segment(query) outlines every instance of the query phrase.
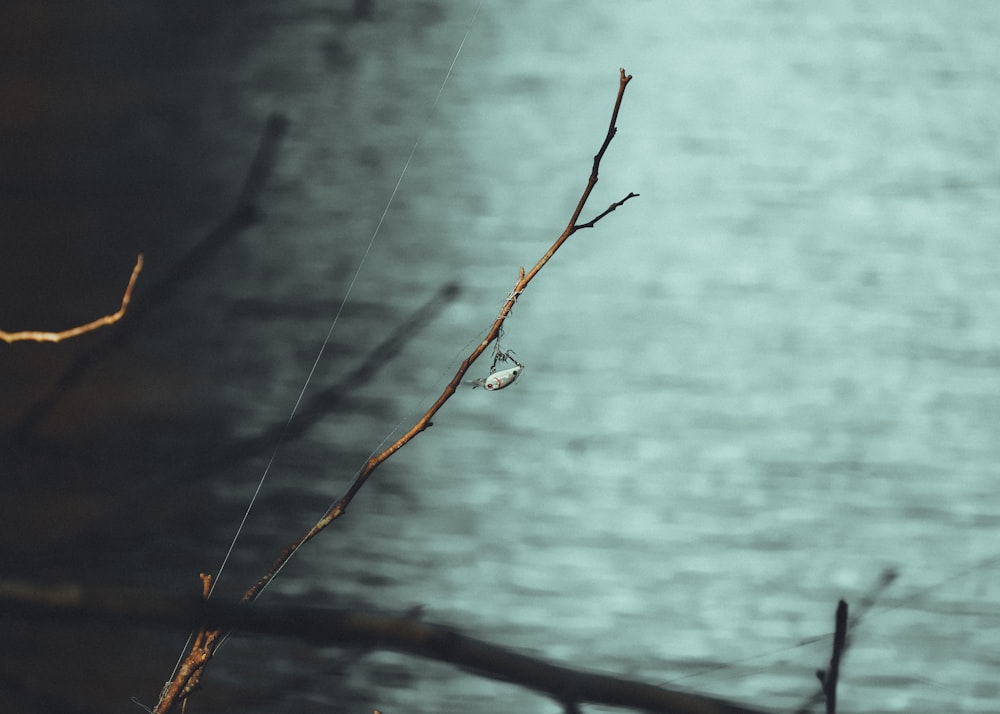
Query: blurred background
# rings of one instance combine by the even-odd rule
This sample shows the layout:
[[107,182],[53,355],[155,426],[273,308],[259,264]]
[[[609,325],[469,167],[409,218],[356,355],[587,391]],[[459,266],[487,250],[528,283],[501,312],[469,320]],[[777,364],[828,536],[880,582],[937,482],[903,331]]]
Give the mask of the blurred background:
[[[147,260],[129,313],[120,324],[64,343],[0,345],[0,570],[5,576],[195,592],[198,572],[216,572],[349,287],[354,284],[303,399],[327,395],[281,448],[214,596],[235,599],[336,499],[371,452],[425,411],[496,316],[522,265],[529,269],[566,225],[607,127],[621,66],[634,75],[586,219],[633,190],[642,196],[569,241],[518,301],[501,342],[527,366],[517,384],[502,392],[459,391],[425,432],[382,467],[342,520],[300,551],[261,602],[403,610],[421,604],[425,617],[536,655],[788,712],[815,690],[838,597],[860,612],[887,569],[899,575],[857,624],[841,676],[841,708],[869,712],[994,712],[997,699],[1000,424],[1000,127],[999,5],[988,2],[699,3],[463,2],[36,2],[8,0],[0,11],[0,330],[61,330],[116,310],[137,253]],[[188,711],[559,712],[559,706],[518,689],[410,658],[237,635],[217,655]],[[137,712],[132,695],[151,707],[184,644],[185,634],[0,618],[5,643],[0,698],[6,711]],[[368,245],[416,140],[421,140],[370,251]],[[463,49],[436,104],[445,76],[468,30]],[[401,349],[378,347],[397,334]]]

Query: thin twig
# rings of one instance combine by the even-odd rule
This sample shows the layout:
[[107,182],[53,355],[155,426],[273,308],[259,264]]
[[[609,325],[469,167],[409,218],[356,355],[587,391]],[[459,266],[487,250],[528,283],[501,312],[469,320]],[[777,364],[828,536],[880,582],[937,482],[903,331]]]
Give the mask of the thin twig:
[[[428,428],[433,417],[454,394],[471,366],[498,336],[505,320],[513,307],[515,300],[508,298],[485,338],[461,364],[458,370],[436,401],[406,433],[382,452],[370,458],[353,480],[344,496],[332,506],[322,518],[296,541],[288,546],[274,562],[268,572],[255,583],[243,597],[243,601],[253,601],[293,554],[303,545],[345,513],[348,506],[377,468],[411,440]],[[616,131],[615,123],[626,86],[632,78],[621,68],[619,88],[608,132],[599,152],[595,155],[591,174],[586,187],[565,230],[531,270],[520,277],[512,291],[512,295],[519,296],[535,276],[570,236],[578,230],[576,222],[598,180],[598,173],[601,159]],[[639,194],[630,193],[621,203]]]
[[830,664],[828,670],[819,670],[815,673],[821,684],[826,701],[826,714],[836,714],[836,692],[839,675],[840,661],[846,647],[846,637],[848,622],[848,606],[844,600],[839,600],[835,620],[835,633]]
[[[861,622],[865,615],[872,609],[884,592],[899,575],[894,568],[886,568],[881,571],[877,580],[871,589],[861,598],[846,622],[844,639],[839,651],[839,660],[843,658],[851,644],[851,640],[847,635],[848,631],[853,632]],[[829,701],[824,687],[822,686],[809,696],[794,710],[794,714],[809,714],[820,702]],[[834,636],[836,648],[837,634],[835,630]]]
[[615,210],[622,205],[628,200],[639,195],[635,193],[629,193],[626,197],[612,204],[604,211],[591,220],[585,223],[575,225],[576,230],[595,227],[594,226],[597,222]]
[[260,213],[256,204],[276,161],[280,141],[287,129],[288,121],[281,115],[275,114],[269,117],[234,206],[225,218],[184,255],[154,284],[144,288],[141,299],[132,306],[131,319],[121,324],[108,339],[77,356],[47,391],[27,409],[15,429],[15,433],[21,441],[30,442],[37,427],[52,411],[62,398],[72,390],[92,366],[131,337],[145,323],[137,318],[165,303],[177,293],[184,283],[194,277],[226,243],[257,221]]
[[[178,673],[164,690],[157,705],[157,711],[164,702],[170,703],[176,700],[184,700],[199,685],[201,676],[205,667],[212,656],[218,640],[222,633],[219,628],[199,621],[199,628],[190,652],[179,668]],[[202,600],[207,602],[211,594],[212,586],[212,576],[203,572],[200,576],[202,583]]]
[[135,284],[143,266],[143,256],[140,252],[137,258],[118,310],[83,325],[57,332],[41,331],[30,331],[8,332],[0,329],[0,339],[10,344],[19,341],[52,342],[57,343],[118,322],[125,314],[130,301]]

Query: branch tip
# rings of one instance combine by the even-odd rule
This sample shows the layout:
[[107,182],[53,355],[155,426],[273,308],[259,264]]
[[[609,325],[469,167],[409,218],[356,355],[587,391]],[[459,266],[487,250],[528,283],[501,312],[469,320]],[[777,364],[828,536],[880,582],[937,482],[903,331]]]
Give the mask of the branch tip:
[[16,341],[59,342],[97,329],[117,322],[124,316],[131,299],[133,290],[144,263],[143,254],[139,253],[121,301],[121,305],[117,311],[80,326],[57,332],[38,331],[30,330],[11,333],[0,329],[0,339],[9,344]]

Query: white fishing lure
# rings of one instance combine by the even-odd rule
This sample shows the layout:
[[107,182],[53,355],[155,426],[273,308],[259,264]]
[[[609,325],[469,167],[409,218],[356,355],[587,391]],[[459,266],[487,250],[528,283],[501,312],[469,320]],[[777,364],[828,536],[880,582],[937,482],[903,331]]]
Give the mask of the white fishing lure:
[[517,366],[504,370],[492,373],[487,377],[474,380],[473,385],[482,387],[489,391],[494,391],[503,389],[513,383],[517,378],[523,369],[523,365],[518,364]]
[[[512,355],[511,351],[502,352],[497,348],[495,355],[491,373],[488,377],[472,380],[466,383],[476,387],[482,387],[488,391],[495,391],[503,389],[510,385],[517,379],[524,367],[524,365],[516,360]],[[506,362],[508,360],[513,362],[515,366],[511,368],[499,371],[494,371],[498,361]]]

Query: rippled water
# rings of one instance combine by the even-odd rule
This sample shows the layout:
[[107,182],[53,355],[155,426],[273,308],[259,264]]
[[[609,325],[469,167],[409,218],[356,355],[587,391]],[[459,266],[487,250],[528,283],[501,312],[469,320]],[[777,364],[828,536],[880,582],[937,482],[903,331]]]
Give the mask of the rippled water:
[[[995,706],[997,499],[994,483],[1000,421],[1000,236],[997,34],[1000,12],[989,4],[628,4],[484,3],[431,120],[424,119],[473,10],[463,3],[400,11],[412,29],[398,34],[400,19],[343,29],[280,9],[242,64],[241,112],[287,111],[294,128],[269,200],[269,220],[245,255],[244,284],[228,276],[226,297],[253,296],[305,307],[266,324],[255,344],[265,383],[242,380],[248,424],[284,415],[350,279],[414,138],[427,129],[339,322],[320,379],[332,379],[444,279],[460,280],[464,295],[346,408],[280,456],[271,488],[313,494],[319,512],[386,432],[427,404],[499,308],[521,265],[532,265],[566,221],[607,123],[620,65],[634,75],[589,215],[632,190],[643,194],[593,229],[576,235],[517,303],[503,341],[528,367],[516,386],[501,393],[459,392],[425,433],[392,460],[357,500],[348,519],[303,552],[273,590],[317,602],[354,597],[392,609],[424,604],[429,617],[544,656],[718,694],[773,709],[790,709],[815,689],[812,671],[828,658],[829,640],[795,646],[830,630],[837,597],[858,606],[886,567],[901,575],[859,625],[842,677],[841,704],[846,711],[991,711]],[[515,690],[394,656],[376,655],[344,675],[350,686],[369,687],[385,711],[556,710]],[[294,520],[269,514],[272,533],[294,533]],[[240,368],[239,352],[221,364],[223,377]],[[327,309],[308,309],[313,295],[329,301]]]
[[[344,489],[354,471],[387,434],[426,409],[495,316],[518,273],[539,258],[569,218],[606,128],[621,65],[634,76],[586,218],[633,190],[642,194],[592,229],[576,234],[522,295],[502,339],[527,367],[516,385],[502,392],[459,391],[431,428],[384,465],[343,519],[299,554],[264,598],[320,605],[359,601],[394,611],[422,604],[427,617],[544,657],[715,694],[767,709],[790,710],[815,690],[814,670],[826,663],[837,598],[859,609],[886,567],[900,573],[853,633],[838,698],[844,711],[988,712],[996,709],[998,498],[993,481],[1000,451],[1000,250],[999,7],[991,3],[676,3],[483,2],[438,104],[430,111],[475,5],[451,1],[391,7],[378,4],[370,21],[322,3],[251,3],[227,19],[212,73],[228,90],[207,100],[202,113],[230,158],[218,175],[239,175],[269,113],[282,112],[290,126],[262,204],[264,215],[186,299],[204,312],[188,335],[215,387],[203,399],[228,413],[236,437],[286,419],[347,289],[353,289],[314,375],[312,391],[338,380],[444,281],[458,281],[464,290],[437,320],[305,437],[282,448],[221,589],[241,590]],[[239,711],[348,709],[419,712],[558,711],[555,705],[518,690],[396,655],[374,654],[348,665],[342,652],[250,642],[221,651],[210,676],[242,687],[250,679],[270,693]],[[231,470],[212,488],[237,519],[270,453]],[[369,242],[404,163],[408,171],[371,247]],[[222,550],[236,523],[221,519],[216,536]]]

